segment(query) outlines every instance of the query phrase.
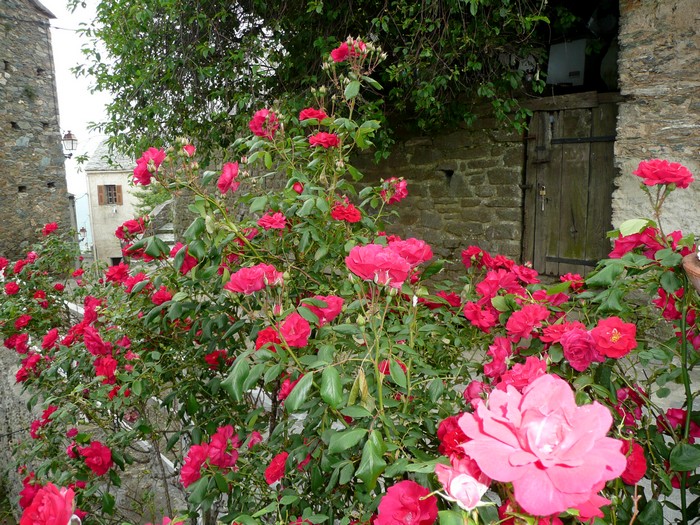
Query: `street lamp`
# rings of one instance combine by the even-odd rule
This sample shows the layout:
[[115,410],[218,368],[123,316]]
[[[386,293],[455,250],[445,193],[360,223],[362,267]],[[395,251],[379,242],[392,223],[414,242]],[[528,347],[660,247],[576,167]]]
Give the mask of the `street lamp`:
[[78,141],[75,135],[69,130],[63,135],[62,140],[63,147],[64,151],[64,157],[68,159],[72,157],[73,153],[72,152],[76,150]]

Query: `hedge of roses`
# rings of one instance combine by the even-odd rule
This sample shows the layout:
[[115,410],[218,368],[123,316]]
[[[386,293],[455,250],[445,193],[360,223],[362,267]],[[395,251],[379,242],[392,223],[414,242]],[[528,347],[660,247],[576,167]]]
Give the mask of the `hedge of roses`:
[[[656,221],[634,220],[622,224],[611,255],[587,278],[568,274],[557,285],[544,285],[533,268],[471,245],[462,252],[464,275],[458,284],[440,276],[446,261],[436,260],[428,242],[383,233],[383,223],[411,189],[397,177],[357,190],[362,174],[349,163],[352,153],[370,148],[378,123],[352,120],[362,85],[378,86],[370,76],[381,51],[357,39],[350,39],[326,60],[331,85],[313,91],[315,101],[296,116],[271,107],[257,110],[250,121],[251,136],[238,141],[219,171],[200,171],[194,146],[183,139],[167,150],[150,149],[137,161],[133,182],[146,186],[154,180],[174,190],[188,190],[195,219],[173,249],[148,233],[148,217],[136,218],[116,229],[127,261],[109,268],[71,268],[73,242],[59,237],[53,223],[43,228],[43,241],[21,261],[0,260],[4,276],[0,329],[5,349],[19,355],[17,379],[29,393],[38,417],[31,426],[31,438],[16,452],[26,477],[19,504],[24,510],[22,523],[65,523],[73,513],[87,523],[117,523],[126,519],[113,495],[134,465],[133,444],[138,441],[174,463],[187,506],[178,509],[168,496],[164,515],[142,517],[165,524],[200,518],[206,523],[375,523],[379,525],[447,523],[661,523],[664,511],[676,507],[666,498],[679,491],[681,520],[698,517],[699,417],[688,372],[699,361],[698,298],[681,270],[680,258],[695,249],[692,238],[662,233],[660,210],[666,194],[693,181],[684,167],[656,160],[641,164],[637,173],[656,210]],[[675,382],[686,392],[686,405],[663,410],[657,404]],[[265,195],[255,191],[257,180],[275,175],[287,178],[283,189]],[[663,317],[677,332],[666,341],[646,337]],[[248,207],[247,219],[233,220],[230,196]],[[155,490],[166,496],[175,489],[165,482]]]

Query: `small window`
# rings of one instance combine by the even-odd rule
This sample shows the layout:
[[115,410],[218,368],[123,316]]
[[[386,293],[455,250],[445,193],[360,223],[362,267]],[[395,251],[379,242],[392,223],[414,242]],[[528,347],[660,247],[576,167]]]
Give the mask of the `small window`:
[[123,205],[122,185],[100,185],[97,187],[98,191],[98,205]]
[[122,262],[122,258],[120,257],[111,257],[110,260],[110,265],[113,266],[117,266]]

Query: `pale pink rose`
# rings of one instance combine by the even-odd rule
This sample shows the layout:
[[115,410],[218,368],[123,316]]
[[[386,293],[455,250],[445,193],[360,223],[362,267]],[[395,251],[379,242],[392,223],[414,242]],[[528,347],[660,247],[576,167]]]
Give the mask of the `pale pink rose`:
[[365,280],[370,280],[380,284],[387,284],[394,288],[401,288],[402,284],[408,277],[411,267],[405,259],[389,248],[376,244],[370,244],[363,246],[355,246],[345,260],[346,264],[351,272]]
[[475,413],[465,413],[458,423],[469,440],[463,446],[465,453],[474,460],[482,471],[493,480],[512,483],[515,501],[528,513],[535,516],[549,516],[591,501],[598,491],[599,484],[620,476],[626,467],[626,460],[621,451],[621,441],[606,436],[612,424],[612,417],[608,409],[596,402],[590,405],[576,406],[573,390],[567,382],[555,375],[547,374],[536,379],[520,393],[510,385],[505,392],[497,389],[490,393],[488,403],[480,402]]
[[468,458],[451,458],[451,467],[441,464],[437,464],[435,468],[435,472],[447,495],[447,499],[456,502],[459,506],[465,510],[470,511],[476,508],[483,496],[489,488],[490,480],[478,467],[474,461]]
[[433,257],[433,253],[431,247],[423,241],[415,238],[408,238],[410,239],[391,241],[388,244],[389,248],[401,256],[413,267],[428,261]]

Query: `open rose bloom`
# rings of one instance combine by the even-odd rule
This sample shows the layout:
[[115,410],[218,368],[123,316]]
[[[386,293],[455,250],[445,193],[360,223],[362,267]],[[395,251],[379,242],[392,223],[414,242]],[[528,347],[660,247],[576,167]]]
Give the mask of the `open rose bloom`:
[[480,401],[475,413],[466,413],[459,419],[459,426],[468,438],[462,447],[467,456],[474,460],[483,473],[495,481],[512,483],[515,501],[527,513],[536,516],[551,516],[573,508],[588,516],[602,515],[598,507],[609,502],[597,494],[605,482],[620,477],[627,465],[625,455],[621,452],[622,442],[606,436],[612,424],[612,417],[609,410],[598,403],[582,406],[576,406],[573,391],[567,382],[555,375],[547,374],[539,377],[520,392],[509,386],[506,391],[495,390],[489,395],[488,404]]

